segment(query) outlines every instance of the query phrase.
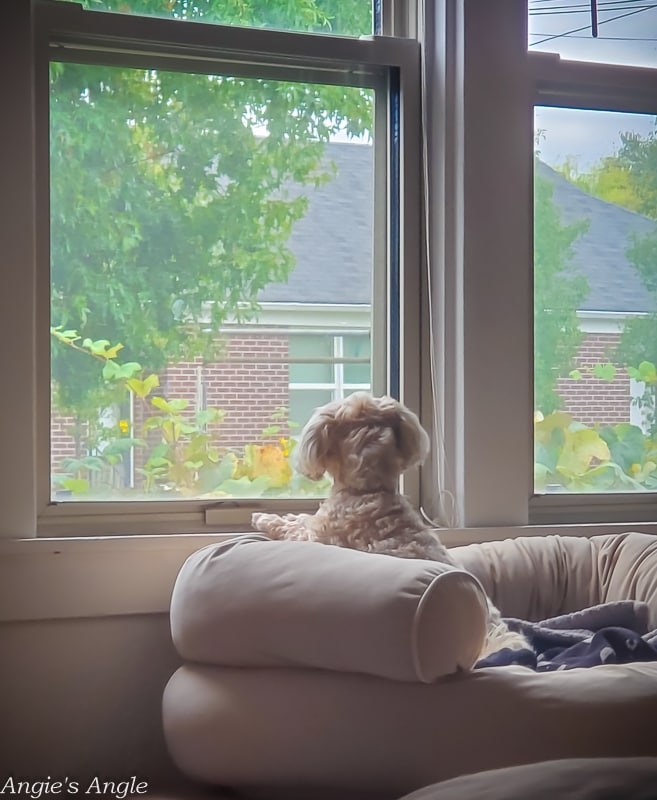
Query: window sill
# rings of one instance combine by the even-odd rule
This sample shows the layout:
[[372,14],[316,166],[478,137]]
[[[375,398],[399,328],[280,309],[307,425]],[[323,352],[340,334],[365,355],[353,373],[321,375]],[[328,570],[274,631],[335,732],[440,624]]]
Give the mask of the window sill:
[[[228,540],[240,533],[156,536],[115,536],[111,537],[7,540],[0,542],[0,623],[168,613],[173,584],[182,564],[191,553],[206,545]],[[585,536],[636,531],[657,534],[657,523],[614,523],[607,524],[563,525],[457,529],[441,532],[441,540],[450,547],[522,536]]]
[[168,613],[171,593],[176,576],[185,559],[193,552],[206,545],[232,538],[235,534],[192,534],[164,536],[120,536],[88,538],[32,539],[8,540],[0,542],[0,622],[93,617],[140,614]]

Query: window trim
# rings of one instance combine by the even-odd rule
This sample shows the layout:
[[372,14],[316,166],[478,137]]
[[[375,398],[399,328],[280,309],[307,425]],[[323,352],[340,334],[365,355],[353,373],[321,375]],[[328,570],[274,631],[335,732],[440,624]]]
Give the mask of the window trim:
[[[416,310],[419,301],[418,250],[419,231],[411,221],[419,219],[419,170],[417,159],[419,46],[416,40],[377,36],[356,38],[241,28],[87,11],[76,5],[35,0],[22,0],[6,34],[22,55],[15,63],[30,63],[17,81],[14,63],[5,71],[8,96],[17,98],[15,118],[21,131],[21,145],[11,156],[16,165],[5,174],[21,174],[22,202],[26,209],[21,226],[2,225],[25,267],[18,276],[12,312],[3,318],[17,325],[19,307],[23,310],[21,320],[49,319],[48,282],[40,280],[35,290],[36,272],[49,262],[48,226],[36,222],[48,218],[47,143],[49,37],[67,47],[65,56],[86,61],[92,48],[102,48],[102,63],[111,63],[116,49],[120,63],[139,61],[133,52],[139,40],[154,35],[166,56],[156,64],[149,56],[149,65],[172,67],[171,59],[188,57],[190,46],[201,46],[203,60],[188,60],[195,71],[209,71],[247,45],[280,76],[294,75],[297,80],[327,79],[327,70],[343,69],[345,83],[353,84],[354,63],[367,83],[374,73],[386,67],[399,76],[400,110],[399,121],[401,180],[399,206],[407,227],[399,255],[404,287],[401,312],[408,328],[400,365],[402,398],[417,409],[419,397],[417,359],[420,323]],[[22,410],[14,419],[13,449],[21,449],[6,491],[0,491],[11,511],[0,525],[0,538],[208,532],[215,530],[248,528],[251,511],[262,504],[229,501],[219,504],[177,501],[174,510],[170,503],[127,503],[117,510],[116,504],[66,504],[67,511],[49,501],[49,483],[44,465],[49,463],[49,398],[36,377],[49,373],[49,333],[30,322],[21,346],[25,346],[24,378],[10,389],[9,408]],[[379,131],[378,166],[391,160],[392,144]],[[375,212],[389,217],[391,210],[385,201],[386,192],[377,191]],[[306,501],[283,501],[286,511],[309,507]],[[374,258],[390,259],[393,255],[378,241]],[[37,229],[35,254],[28,242],[30,229]],[[373,374],[374,386],[387,386],[387,377]],[[378,122],[387,121],[388,111],[378,103]],[[409,480],[406,490],[417,497],[417,479]],[[302,59],[312,64],[311,70],[299,71]],[[77,36],[82,47],[71,50]],[[34,138],[22,136],[28,130]],[[188,62],[178,61],[178,69]],[[36,171],[37,183],[30,176]]]
[[[657,66],[653,68],[564,60],[557,54],[535,52],[529,54],[529,60],[532,89],[532,114],[535,106],[634,113],[657,114]],[[532,491],[528,506],[528,521],[533,524],[547,524],[567,521],[571,523],[626,522],[649,522],[657,519],[657,493],[603,493],[569,494],[561,493],[537,495]]]
[[[445,507],[454,511],[449,527],[472,530],[539,530],[528,526],[628,522],[657,519],[657,501],[634,495],[603,497],[596,507],[591,496],[533,496],[533,312],[532,291],[533,239],[533,104],[581,103],[582,91],[593,92],[595,108],[604,100],[616,110],[651,112],[657,102],[650,68],[574,62],[527,49],[527,0],[482,5],[478,0],[445,0],[436,12],[437,57],[435,84],[444,94],[429,115],[435,131],[431,154],[437,158],[436,229],[430,235],[441,261],[432,268],[432,299],[438,312],[432,333],[441,371],[434,390],[426,369],[423,375],[423,399],[428,408],[435,396],[443,434],[434,432],[434,449],[442,447],[443,481],[435,490],[437,467],[423,472],[423,502],[427,515],[441,521]],[[427,359],[432,351],[425,340]]]

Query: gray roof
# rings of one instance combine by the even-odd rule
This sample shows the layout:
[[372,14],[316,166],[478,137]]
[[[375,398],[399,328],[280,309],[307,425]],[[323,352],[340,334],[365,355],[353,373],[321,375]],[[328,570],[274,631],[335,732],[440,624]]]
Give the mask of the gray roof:
[[[373,149],[370,145],[351,143],[330,143],[326,149],[326,158],[336,166],[336,177],[317,189],[305,189],[310,200],[307,214],[294,227],[289,243],[297,263],[287,282],[269,285],[260,295],[260,301],[317,304],[367,304],[371,303]],[[657,230],[657,223],[640,215],[589,195],[542,162],[537,162],[537,174],[549,179],[553,185],[553,200],[560,210],[563,224],[587,218],[590,222],[588,230],[574,242],[572,266],[586,276],[591,290],[580,310],[594,311],[641,312],[655,310],[655,301],[626,255],[632,232],[642,235]]]
[[290,274],[287,282],[269,285],[258,298],[262,301],[277,302],[371,304],[371,288],[373,221],[372,196],[373,174],[373,148],[367,144],[347,143],[332,143],[326,146],[326,159],[335,165],[336,176],[318,189],[305,189],[310,201],[306,215],[295,224],[288,244],[296,258],[296,267]]
[[561,175],[542,162],[537,162],[537,174],[549,179],[553,185],[553,200],[560,210],[562,223],[570,223],[583,219],[589,219],[589,229],[573,243],[573,256],[572,265],[588,279],[590,291],[580,310],[596,311],[641,312],[656,310],[654,299],[643,283],[639,274],[627,258],[626,251],[631,242],[631,234],[643,235],[657,231],[657,224],[651,220],[614,204],[595,198],[571,183]]

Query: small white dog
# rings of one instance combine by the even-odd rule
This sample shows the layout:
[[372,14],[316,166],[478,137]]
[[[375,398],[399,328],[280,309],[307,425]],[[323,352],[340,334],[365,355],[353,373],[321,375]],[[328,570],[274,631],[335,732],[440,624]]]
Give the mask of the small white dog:
[[[429,438],[415,414],[391,397],[374,397],[365,392],[357,392],[340,401],[335,401],[317,409],[302,432],[296,455],[296,468],[310,479],[317,480],[327,472],[333,479],[332,491],[315,514],[288,514],[283,516],[256,512],[252,517],[252,526],[274,539],[313,541],[406,558],[421,558],[459,566],[441,542],[435,529],[429,527],[399,490],[399,477],[406,470],[423,462],[429,451]],[[489,630],[482,656],[508,646],[515,649],[529,646],[523,636],[508,629],[498,610],[489,600]]]

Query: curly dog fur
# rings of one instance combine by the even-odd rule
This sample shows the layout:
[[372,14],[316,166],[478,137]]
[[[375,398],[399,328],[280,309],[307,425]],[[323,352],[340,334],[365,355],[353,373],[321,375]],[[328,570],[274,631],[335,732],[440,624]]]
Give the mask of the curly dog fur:
[[[311,541],[406,558],[421,558],[459,566],[441,542],[436,530],[430,527],[399,491],[399,477],[405,471],[422,463],[428,454],[430,442],[416,415],[391,397],[374,397],[365,392],[357,392],[342,400],[332,402],[317,409],[303,431],[296,454],[296,466],[302,474],[315,481],[327,473],[334,479],[332,489],[315,514],[252,514],[252,525],[274,539]],[[502,620],[499,612],[489,599],[489,623],[487,640],[482,655],[507,647],[517,648],[529,646],[521,635],[510,631]]]

